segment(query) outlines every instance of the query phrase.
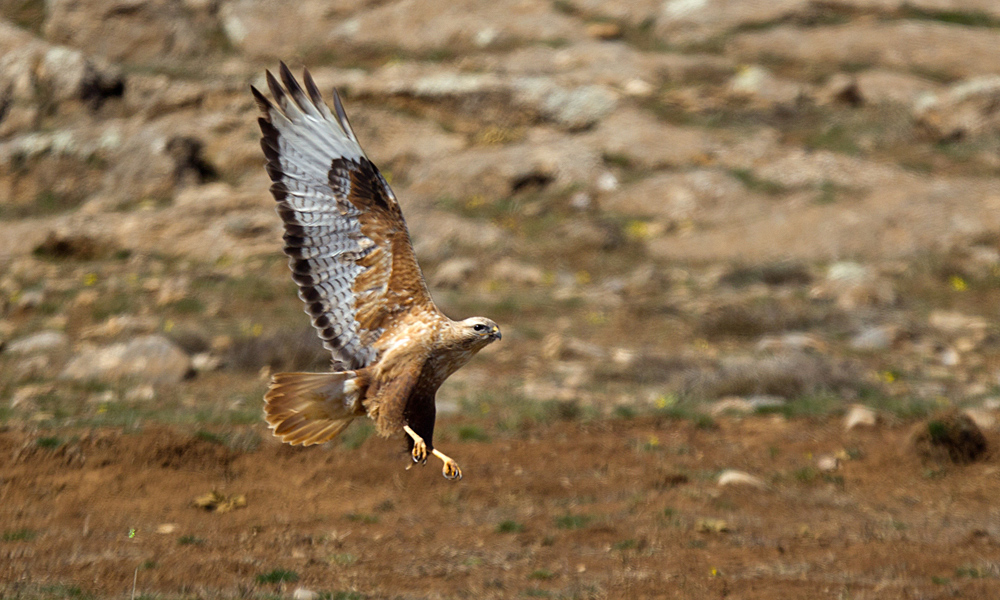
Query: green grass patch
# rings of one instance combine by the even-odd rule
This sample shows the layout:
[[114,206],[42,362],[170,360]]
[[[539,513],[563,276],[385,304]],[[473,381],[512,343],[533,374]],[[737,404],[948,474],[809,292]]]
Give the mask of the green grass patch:
[[298,581],[299,575],[294,571],[283,569],[274,569],[272,571],[258,575],[256,578],[257,583],[262,584],[268,584],[291,583]]
[[182,536],[177,540],[179,545],[189,546],[193,545],[195,546],[199,546],[204,544],[206,540],[190,534]]
[[339,436],[341,446],[351,450],[355,450],[361,447],[365,441],[375,433],[375,426],[367,420],[359,422],[356,422],[351,425]]
[[528,578],[532,580],[541,580],[545,581],[553,579],[556,575],[554,573],[546,569],[538,569],[529,574]]
[[635,539],[630,538],[614,543],[611,549],[619,551],[624,551],[636,549],[638,545]]
[[1000,28],[1000,19],[984,12],[974,11],[946,10],[930,10],[904,4],[900,16],[905,19],[934,21],[944,23],[968,27],[987,28]]
[[496,533],[518,533],[524,531],[524,526],[516,521],[510,520],[505,520],[498,524],[496,528]]
[[458,427],[457,434],[460,441],[490,442],[490,438],[482,429],[482,428],[476,425],[463,425]]
[[43,437],[36,440],[35,445],[41,448],[51,449],[55,449],[61,446],[63,443],[61,439],[57,437]]
[[778,182],[758,177],[751,169],[731,169],[730,174],[735,178],[741,182],[748,191],[755,192],[770,196],[775,196],[783,194],[787,192],[788,188]]
[[567,514],[556,518],[555,519],[555,524],[557,528],[571,530],[578,529],[582,529],[588,526],[593,521],[593,517],[586,515],[579,515]]
[[344,516],[346,519],[352,522],[367,524],[376,524],[379,522],[379,518],[375,515],[368,514],[362,513],[350,513]]
[[37,537],[37,532],[29,529],[18,529],[16,530],[8,530],[4,532],[0,538],[4,542],[31,541]]

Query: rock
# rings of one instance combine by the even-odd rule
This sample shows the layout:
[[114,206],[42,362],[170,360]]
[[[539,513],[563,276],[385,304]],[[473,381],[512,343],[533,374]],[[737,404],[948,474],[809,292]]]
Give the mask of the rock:
[[817,469],[822,472],[827,473],[831,473],[837,471],[840,465],[840,460],[835,455],[820,455],[816,461]]
[[726,205],[744,200],[747,192],[738,181],[729,175],[718,170],[695,169],[684,172],[657,174],[621,188],[601,200],[601,208],[630,216],[652,218],[668,223],[694,219],[704,219]]
[[124,399],[129,402],[150,402],[156,398],[155,388],[150,384],[144,384],[126,391],[124,395]]
[[[526,186],[564,188],[576,183],[589,183],[599,170],[600,156],[597,150],[580,142],[579,136],[569,136],[548,131],[530,135],[527,140],[503,146],[475,147],[431,161],[426,161],[416,166],[411,174],[411,191],[436,198],[445,197],[486,202],[508,197]],[[479,234],[482,227],[477,224],[471,231]]]
[[174,523],[165,523],[157,526],[156,531],[159,534],[168,535],[174,533],[178,529],[178,525]]
[[679,167],[704,162],[706,156],[710,155],[716,143],[709,133],[695,128],[679,127],[662,122],[649,113],[632,108],[623,108],[602,119],[593,132],[587,135],[585,140],[596,147],[606,156],[619,156],[635,166],[649,168]]
[[207,51],[209,34],[216,24],[209,14],[209,6],[199,13],[173,0],[49,0],[46,3],[46,17],[44,31],[46,38],[62,44],[85,48],[114,62],[130,61],[136,64],[169,57],[184,57]]
[[316,600],[320,597],[318,593],[308,589],[301,587],[297,587],[294,591],[292,595],[293,600]]
[[733,485],[738,486],[749,486],[760,489],[764,489],[768,486],[762,479],[742,471],[729,469],[724,471],[719,475],[718,484],[720,487],[724,487]]
[[508,257],[503,257],[492,266],[490,273],[493,279],[515,285],[524,286],[534,286],[542,284],[545,278],[543,270],[539,267],[535,265],[517,261]]
[[[0,90],[13,105],[5,107],[13,111],[30,108],[50,110],[68,101],[87,103],[92,108],[99,107],[106,98],[124,95],[124,77],[120,70],[97,58],[87,56],[78,50],[59,45],[52,45],[5,21],[0,20]],[[8,113],[0,122],[13,117]]]
[[911,444],[916,453],[923,458],[940,461],[946,460],[956,464],[965,464],[974,462],[987,455],[988,445],[987,440],[972,418],[963,413],[949,412],[934,417],[917,425],[911,434]]
[[[231,45],[247,56],[260,59],[273,60],[324,46],[332,30],[344,21],[342,15],[352,13],[364,6],[363,0],[304,0],[280,5],[273,0],[222,0],[218,5],[219,19],[222,31]],[[288,35],[288,31],[294,31],[296,35]]]
[[854,335],[849,342],[849,347],[853,350],[865,352],[870,352],[886,350],[893,344],[897,336],[898,332],[897,328],[890,326],[877,326],[866,328]]
[[857,78],[854,76],[842,73],[837,73],[830,77],[819,92],[819,99],[821,103],[847,105],[853,107],[858,107],[865,103],[866,99],[862,94]]
[[589,127],[610,113],[617,106],[617,95],[611,90],[599,85],[586,85],[568,89],[556,84],[548,78],[523,78],[514,81],[515,98],[520,104],[530,106],[542,116],[570,130],[577,130]]
[[730,528],[727,522],[721,519],[706,518],[696,520],[695,527],[697,531],[705,533],[724,533],[730,531]]
[[877,423],[877,415],[875,411],[870,408],[860,405],[853,405],[848,412],[844,420],[844,424],[845,430],[851,430],[860,427],[865,428],[874,427]]
[[1000,112],[996,109],[1000,101],[1000,76],[985,76],[966,80],[952,86],[938,94],[926,94],[915,102],[913,111],[916,121],[927,133],[937,141],[955,141],[986,134],[996,134],[1000,129]]
[[826,342],[817,335],[801,332],[789,332],[773,336],[765,336],[760,339],[756,346],[756,351],[761,352],[811,351],[823,353],[827,352],[828,346]]
[[661,38],[668,39],[675,44],[691,44],[707,41],[738,27],[779,21],[803,11],[806,3],[801,0],[777,0],[759,3],[733,2],[725,0],[665,0],[655,20],[657,33]]
[[943,89],[941,85],[927,79],[911,74],[888,70],[875,69],[861,72],[854,77],[854,81],[863,100],[871,104],[884,103],[891,103],[911,106],[923,96],[936,93]]
[[435,271],[431,278],[432,285],[436,287],[442,287],[454,289],[459,288],[467,284],[469,276],[477,269],[477,263],[474,259],[468,258],[453,258],[440,265]]
[[45,331],[12,341],[5,347],[5,351],[12,354],[30,354],[58,352],[69,347],[69,338],[65,333],[57,331]]
[[612,40],[620,38],[622,34],[621,26],[612,22],[593,22],[586,25],[586,33],[590,36],[602,40]]
[[940,310],[933,310],[928,318],[928,324],[935,329],[947,334],[974,333],[981,332],[987,329],[988,325],[987,321],[981,317],[975,316],[971,316],[956,312]]
[[995,429],[997,425],[997,418],[989,409],[967,408],[961,412],[967,417],[972,420],[979,429],[983,431],[989,431]]
[[714,417],[729,412],[734,412],[740,414],[745,414],[752,413],[760,409],[777,408],[787,405],[787,401],[782,397],[767,395],[753,395],[745,398],[732,396],[723,398],[711,404],[710,412]]
[[807,93],[803,84],[779,78],[775,76],[766,69],[758,65],[750,65],[739,70],[729,82],[729,92],[734,96],[755,101],[766,106],[777,104],[793,104]]
[[100,380],[111,381],[128,378],[154,383],[176,383],[187,377],[191,369],[191,362],[188,356],[175,344],[168,339],[158,335],[149,335],[136,338],[129,342],[100,347],[88,346],[81,350],[69,363],[60,376],[61,378],[84,381],[91,380]]
[[[980,74],[1000,72],[1000,32],[994,29],[960,27],[930,20],[920,21],[903,20],[881,21],[858,20],[843,25],[809,28],[784,25],[757,32],[739,34],[732,37],[726,47],[726,55],[741,61],[756,61],[766,57],[772,60],[782,60],[802,64],[812,63],[829,64],[866,64],[903,71],[926,71],[954,77],[968,77]],[[757,10],[757,4],[746,4],[747,10]]]
[[333,27],[326,44],[334,47],[345,44],[382,48],[389,39],[393,45],[409,52],[426,53],[450,48],[485,47],[517,43],[563,40],[578,40],[585,37],[584,26],[580,20],[553,10],[548,0],[499,0],[486,4],[473,0],[458,0],[450,2],[421,2],[406,0],[398,2],[374,4],[373,8],[363,11]]
[[852,310],[862,306],[883,306],[895,303],[896,295],[892,281],[881,277],[872,269],[855,262],[837,262],[829,266],[825,280],[811,291],[811,295],[816,298],[833,298],[841,309]]

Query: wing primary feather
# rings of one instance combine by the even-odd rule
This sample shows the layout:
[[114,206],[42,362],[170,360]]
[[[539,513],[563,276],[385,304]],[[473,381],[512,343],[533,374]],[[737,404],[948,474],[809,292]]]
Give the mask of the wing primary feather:
[[337,90],[333,89],[333,98],[338,122],[347,136],[353,141],[360,145],[355,134],[354,133],[342,104],[340,96]]
[[303,69],[303,78],[306,90],[313,104],[319,111],[322,117],[332,122],[338,121],[330,111],[327,105],[323,100],[322,95],[311,74],[307,69]]
[[251,85],[250,87],[256,103],[260,111],[267,114],[274,108],[272,104],[255,86]]
[[278,82],[270,71],[266,69],[265,74],[267,85],[279,108],[284,112],[286,103],[284,90],[283,90]]
[[279,72],[281,79],[289,93],[292,99],[301,112],[306,113],[313,113],[314,116],[319,116],[318,113],[306,99],[306,94],[287,66],[284,62],[279,62]]

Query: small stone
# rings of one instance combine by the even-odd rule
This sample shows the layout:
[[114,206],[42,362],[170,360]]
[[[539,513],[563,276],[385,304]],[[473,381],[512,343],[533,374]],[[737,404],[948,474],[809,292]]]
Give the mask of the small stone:
[[189,357],[173,342],[163,336],[155,335],[138,336],[127,343],[121,343],[100,347],[89,346],[83,349],[73,358],[60,375],[61,378],[83,381],[92,380],[116,380],[128,377],[139,379],[151,383],[176,383],[188,376],[191,366]]
[[818,457],[816,462],[818,470],[828,473],[836,471],[839,469],[840,461],[835,455],[823,455]]
[[722,533],[730,531],[729,527],[727,522],[721,519],[707,518],[699,519],[696,523],[696,528],[699,532],[708,533]]
[[878,351],[887,349],[892,345],[896,338],[897,332],[894,327],[883,326],[866,328],[858,333],[850,340],[849,345],[852,350],[861,351]]
[[946,347],[939,353],[938,358],[940,362],[943,366],[952,367],[957,366],[960,361],[960,355],[954,348]]
[[221,366],[221,359],[207,352],[203,352],[194,355],[191,360],[191,365],[194,370],[200,372],[206,372],[218,370]]
[[293,600],[315,600],[319,597],[318,593],[311,590],[304,588],[300,587],[295,589],[292,595]]
[[581,191],[572,195],[570,199],[570,206],[576,210],[581,211],[587,210],[592,204],[591,196],[586,192]]
[[620,38],[622,34],[621,28],[617,23],[609,22],[595,22],[587,25],[586,30],[587,34],[592,37],[603,40],[612,40]]
[[434,274],[432,280],[434,286],[453,289],[461,287],[465,284],[468,278],[477,269],[477,264],[475,260],[467,258],[453,258],[440,265]]
[[877,415],[875,411],[865,406],[859,405],[853,405],[845,418],[844,425],[846,430],[851,430],[857,427],[874,427],[877,423]]
[[973,408],[968,408],[963,411],[963,414],[973,421],[980,430],[991,430],[995,428],[997,424],[997,418],[988,410]]
[[988,455],[988,442],[977,424],[966,414],[955,411],[950,411],[933,417],[916,425],[911,435],[911,443],[913,448],[922,458],[940,461],[947,460],[955,464],[966,464],[974,462]]
[[61,350],[67,348],[69,344],[69,338],[65,333],[56,331],[43,331],[11,342],[6,348],[6,351],[13,354],[32,354],[52,352]]
[[637,97],[648,97],[652,95],[655,90],[651,84],[641,79],[633,79],[626,82],[624,86],[624,90],[627,95]]
[[162,534],[166,535],[174,533],[178,528],[177,524],[171,523],[165,523],[157,526],[156,531],[158,534]]
[[610,192],[616,190],[619,186],[618,178],[612,172],[605,171],[599,175],[596,181],[596,186],[599,191],[606,192]]
[[731,485],[748,486],[754,487],[759,489],[763,489],[767,487],[766,483],[761,479],[743,471],[733,470],[726,470],[718,477],[718,485],[723,487]]
[[143,402],[148,402],[154,400],[156,396],[154,387],[150,384],[146,384],[128,390],[125,394],[125,401],[134,402],[138,401]]

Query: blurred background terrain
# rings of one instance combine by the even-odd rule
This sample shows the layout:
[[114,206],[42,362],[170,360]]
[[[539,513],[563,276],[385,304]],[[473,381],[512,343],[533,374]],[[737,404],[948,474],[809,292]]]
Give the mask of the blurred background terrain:
[[[982,597],[1000,584],[997,440],[1000,374],[1000,5],[990,0],[638,0],[620,3],[579,0],[412,1],[408,0],[0,0],[0,451],[0,593],[13,598],[123,597],[135,579],[146,598],[285,597],[313,598]],[[461,463],[467,480],[448,485],[433,467],[407,472],[401,442],[377,440],[361,422],[330,448],[300,451],[275,444],[261,421],[261,396],[272,371],[324,369],[329,359],[308,324],[285,264],[250,91],[278,61],[309,68],[325,95],[339,89],[357,136],[396,191],[435,301],[453,319],[482,314],[499,322],[505,337],[450,379],[439,393],[439,446]],[[218,496],[219,513],[191,507],[195,498],[214,490]]]

